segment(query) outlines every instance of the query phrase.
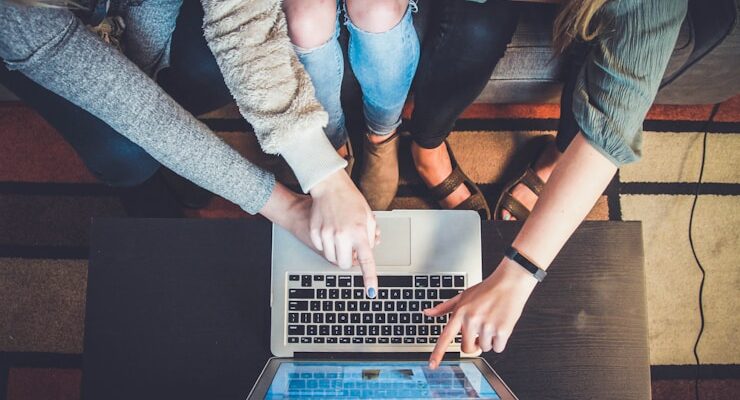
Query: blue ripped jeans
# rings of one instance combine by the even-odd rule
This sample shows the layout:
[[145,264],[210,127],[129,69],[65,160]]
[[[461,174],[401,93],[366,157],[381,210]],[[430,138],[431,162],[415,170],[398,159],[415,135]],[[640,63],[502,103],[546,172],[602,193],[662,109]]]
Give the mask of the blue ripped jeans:
[[364,31],[353,24],[345,9],[337,11],[337,22],[333,36],[325,43],[318,47],[306,49],[295,46],[298,57],[312,80],[317,98],[329,115],[329,121],[325,131],[331,143],[337,148],[345,144],[348,138],[340,97],[344,68],[343,52],[338,41],[341,17],[349,32],[349,44],[348,51],[349,61],[363,93],[363,110],[368,130],[373,134],[382,135],[390,134],[400,125],[402,109],[417,67],[420,51],[419,39],[413,25],[412,14],[416,7],[414,2],[410,2],[406,12],[397,25],[385,32],[373,33]]

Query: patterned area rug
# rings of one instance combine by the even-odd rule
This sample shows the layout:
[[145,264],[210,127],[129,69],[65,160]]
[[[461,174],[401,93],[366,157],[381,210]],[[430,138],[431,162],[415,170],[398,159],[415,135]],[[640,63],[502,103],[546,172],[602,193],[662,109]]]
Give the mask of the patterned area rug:
[[[70,148],[38,115],[19,103],[0,103],[0,400],[78,399],[82,361],[89,225],[91,217],[125,215],[115,191],[97,182]],[[688,219],[699,170],[703,131],[712,106],[655,106],[644,124],[644,160],[621,170],[589,215],[590,220],[643,220],[646,263],[650,343],[654,399],[689,399],[694,397],[693,345],[699,326],[697,299],[700,276],[688,244]],[[707,270],[704,303],[706,326],[698,351],[702,362],[700,391],[704,400],[740,398],[740,343],[737,339],[740,319],[740,156],[740,96],[723,103],[709,130],[704,180],[695,215],[694,235],[698,254]],[[480,184],[490,204],[495,204],[514,154],[522,158],[521,145],[534,135],[555,134],[559,112],[557,105],[474,105],[457,124],[449,142],[469,176]],[[232,105],[200,117],[217,133],[252,160],[275,171],[284,182],[296,182],[280,158],[261,155],[250,129]],[[402,180],[394,208],[434,208],[413,169],[406,141],[402,149]],[[189,213],[192,218],[241,218],[249,216],[223,199],[215,198],[207,208]]]

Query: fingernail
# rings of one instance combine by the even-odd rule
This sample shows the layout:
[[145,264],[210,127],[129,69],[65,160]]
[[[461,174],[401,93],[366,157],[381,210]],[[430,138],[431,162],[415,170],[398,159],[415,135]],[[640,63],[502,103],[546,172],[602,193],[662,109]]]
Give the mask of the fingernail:
[[429,361],[428,365],[430,369],[434,369],[435,367],[435,363],[436,365],[435,361]]
[[511,216],[508,214],[504,214],[503,217],[503,219],[507,221],[510,220]]
[[376,296],[376,289],[373,287],[371,287],[367,289],[367,294],[369,298],[374,299]]

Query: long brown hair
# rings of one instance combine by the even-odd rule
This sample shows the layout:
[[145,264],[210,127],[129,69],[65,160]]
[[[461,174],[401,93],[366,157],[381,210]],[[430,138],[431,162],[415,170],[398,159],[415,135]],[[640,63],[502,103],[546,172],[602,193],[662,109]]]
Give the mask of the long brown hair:
[[562,54],[565,50],[574,40],[578,39],[588,41],[592,40],[600,34],[603,28],[603,23],[594,19],[600,9],[610,0],[565,0],[561,10],[554,22],[553,31],[553,44],[556,54]]

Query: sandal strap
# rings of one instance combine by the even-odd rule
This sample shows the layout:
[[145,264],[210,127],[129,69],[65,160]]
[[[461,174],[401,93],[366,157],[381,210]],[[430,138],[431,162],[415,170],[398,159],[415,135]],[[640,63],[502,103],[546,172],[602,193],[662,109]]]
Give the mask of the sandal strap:
[[505,192],[501,195],[503,196],[501,206],[502,209],[505,209],[511,213],[516,219],[520,221],[525,220],[529,216],[530,212],[524,205],[515,198],[509,192]]
[[535,193],[538,197],[546,184],[542,180],[530,166],[525,171],[524,175],[521,178],[520,182],[526,186],[534,193]]
[[465,181],[465,177],[459,167],[454,166],[453,171],[439,184],[434,187],[429,189],[430,193],[432,197],[435,201],[440,201],[447,197]]
[[478,192],[473,194],[459,204],[453,209],[458,210],[471,210],[479,212],[479,214],[482,212],[481,216],[486,218],[485,219],[490,221],[490,210],[487,203],[485,199],[480,192]]

